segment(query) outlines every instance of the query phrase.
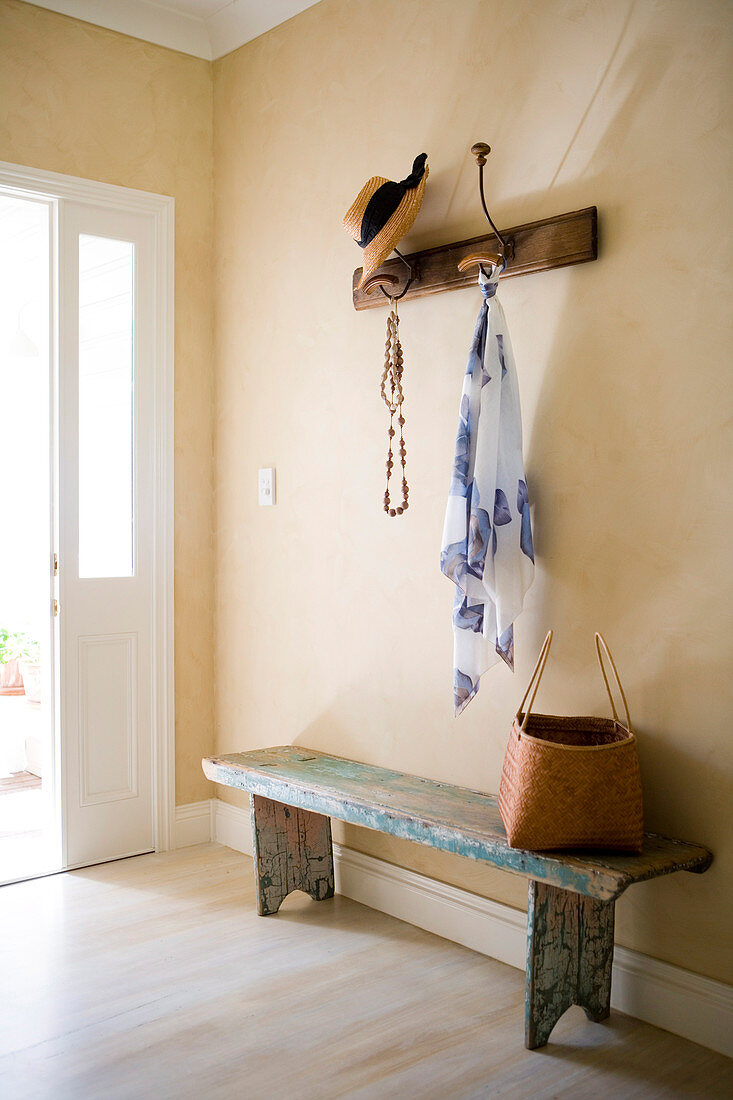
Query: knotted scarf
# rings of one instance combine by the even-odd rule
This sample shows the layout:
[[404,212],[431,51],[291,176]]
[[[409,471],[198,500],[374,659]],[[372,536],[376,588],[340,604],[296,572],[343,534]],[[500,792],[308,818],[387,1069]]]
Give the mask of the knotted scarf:
[[462,392],[452,478],[446,512],[441,553],[441,570],[456,586],[453,615],[454,645],[454,709],[457,717],[478,691],[480,676],[501,657],[513,671],[514,663],[514,623],[535,573],[528,490],[523,468],[521,413],[515,364],[506,319],[496,293],[500,271],[487,278],[482,271],[478,279],[483,299],[473,337]]

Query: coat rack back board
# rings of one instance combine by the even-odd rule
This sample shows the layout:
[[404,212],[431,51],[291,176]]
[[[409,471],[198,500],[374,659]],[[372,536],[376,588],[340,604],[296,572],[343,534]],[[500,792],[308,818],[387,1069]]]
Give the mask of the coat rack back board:
[[[503,230],[502,234],[514,250],[501,279],[592,261],[597,258],[597,207],[590,207]],[[458,263],[470,253],[495,244],[495,236],[489,234],[407,255],[405,259],[416,271],[415,278],[402,301],[474,285],[476,281],[475,272],[464,273],[458,272]],[[362,269],[358,268],[353,275],[353,302],[356,310],[385,306],[385,296],[376,289],[369,294],[357,289]],[[404,283],[404,262],[395,258],[382,265],[378,272],[393,274]]]

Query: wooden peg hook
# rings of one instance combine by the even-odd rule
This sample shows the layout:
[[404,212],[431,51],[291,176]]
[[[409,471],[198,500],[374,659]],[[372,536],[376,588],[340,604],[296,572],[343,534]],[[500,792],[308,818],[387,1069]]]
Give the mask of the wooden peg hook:
[[398,285],[400,281],[397,276],[387,273],[377,273],[368,279],[361,288],[364,293],[371,294],[375,289],[380,288],[390,297],[394,296],[388,292],[393,289]]
[[457,268],[461,272],[465,272],[474,266],[483,267],[483,266],[502,267],[506,267],[506,259],[497,251],[495,252],[488,251],[484,252],[471,254],[460,261]]

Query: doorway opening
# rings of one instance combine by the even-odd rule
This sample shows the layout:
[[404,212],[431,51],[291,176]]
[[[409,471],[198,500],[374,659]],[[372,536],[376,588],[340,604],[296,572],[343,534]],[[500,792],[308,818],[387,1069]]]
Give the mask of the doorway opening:
[[52,518],[53,514],[51,293],[52,271],[52,204],[0,192],[0,883],[55,870],[60,866],[60,838],[56,811],[53,604]]
[[173,199],[0,162],[0,884],[170,847],[174,815],[173,613]]

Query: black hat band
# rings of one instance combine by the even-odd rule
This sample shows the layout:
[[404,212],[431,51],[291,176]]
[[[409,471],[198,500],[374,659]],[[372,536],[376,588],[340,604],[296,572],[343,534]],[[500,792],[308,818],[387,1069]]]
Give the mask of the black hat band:
[[379,187],[370,198],[363,215],[361,226],[361,237],[357,243],[364,249],[385,226],[398,207],[407,190],[417,187],[424,175],[427,154],[421,153],[414,161],[411,174],[400,182],[389,181]]

